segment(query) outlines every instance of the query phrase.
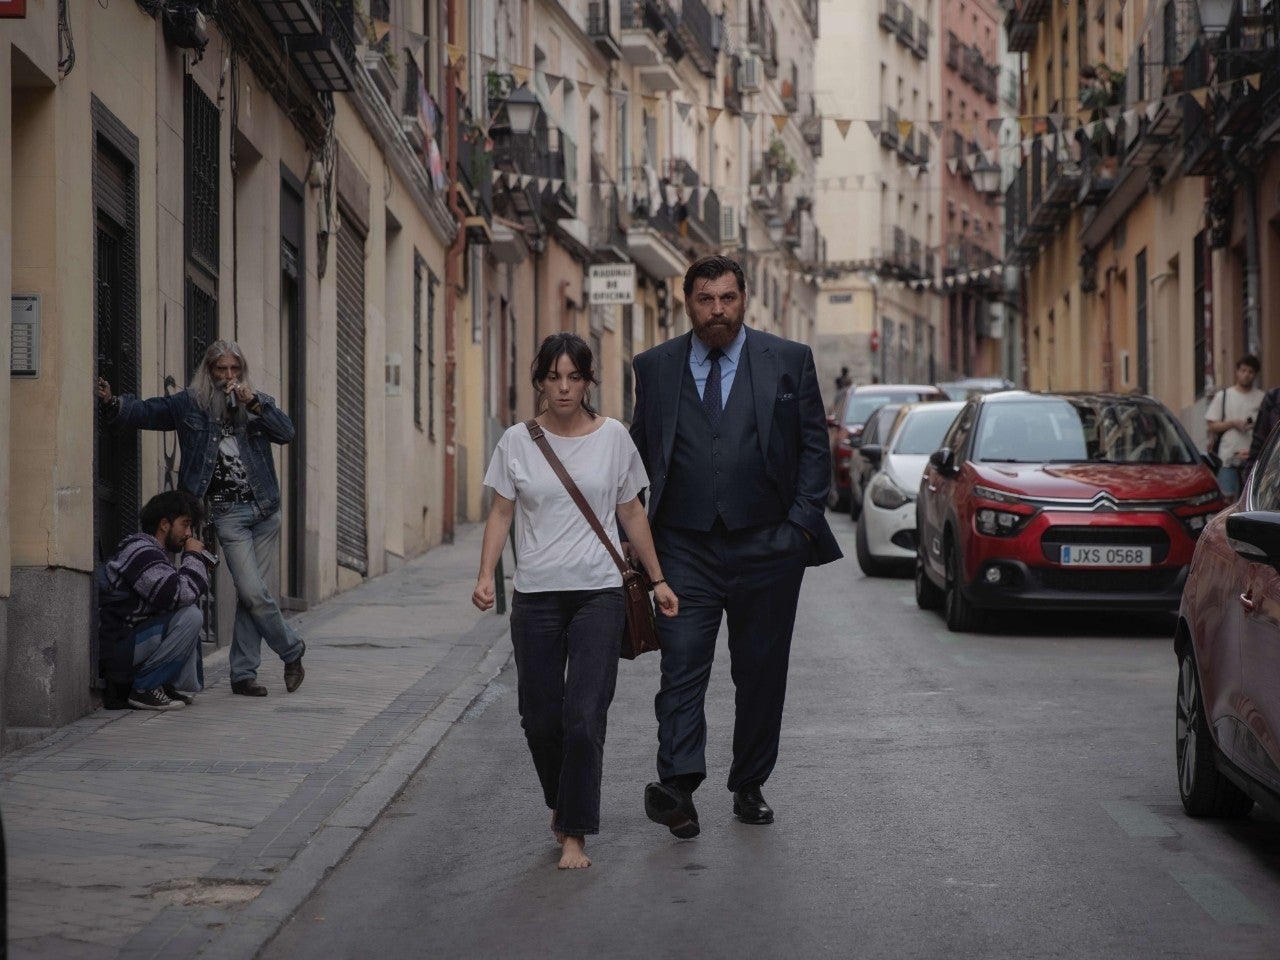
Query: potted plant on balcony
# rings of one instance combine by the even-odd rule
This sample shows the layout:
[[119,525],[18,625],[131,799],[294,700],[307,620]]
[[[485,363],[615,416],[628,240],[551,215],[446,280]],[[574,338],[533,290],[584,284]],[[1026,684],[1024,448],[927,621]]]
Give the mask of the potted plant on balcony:
[[777,137],[773,137],[763,156],[764,168],[773,172],[775,180],[780,183],[789,182],[799,171],[798,165],[793,157],[789,154],[783,141]]
[[1126,79],[1124,71],[1114,71],[1104,63],[1081,68],[1080,104],[1082,108],[1090,111],[1091,134],[1094,153],[1099,159],[1099,174],[1104,178],[1113,177],[1118,164],[1117,145],[1114,134],[1103,124],[1099,128],[1098,123],[1107,120],[1108,109],[1123,103]]

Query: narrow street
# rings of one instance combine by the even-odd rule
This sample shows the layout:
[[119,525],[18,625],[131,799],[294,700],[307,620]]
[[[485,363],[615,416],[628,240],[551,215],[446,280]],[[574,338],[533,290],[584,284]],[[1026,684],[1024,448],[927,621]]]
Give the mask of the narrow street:
[[1274,958],[1280,917],[1280,824],[1257,811],[1240,823],[1192,821],[1181,812],[1174,776],[1173,711],[1176,668],[1165,621],[1031,615],[977,635],[950,635],[938,615],[917,610],[909,579],[865,580],[853,559],[853,525],[833,517],[847,559],[809,572],[793,652],[781,760],[764,792],[779,817],[769,828],[734,822],[723,780],[728,763],[733,697],[723,639],[709,696],[709,779],[697,795],[703,830],[696,841],[679,843],[644,817],[640,793],[653,774],[655,657],[622,665],[606,751],[603,833],[587,846],[596,863],[590,870],[561,874],[516,714],[514,670],[509,666],[447,736],[398,801],[294,916],[264,953],[274,958],[401,956],[496,957],[868,957]]

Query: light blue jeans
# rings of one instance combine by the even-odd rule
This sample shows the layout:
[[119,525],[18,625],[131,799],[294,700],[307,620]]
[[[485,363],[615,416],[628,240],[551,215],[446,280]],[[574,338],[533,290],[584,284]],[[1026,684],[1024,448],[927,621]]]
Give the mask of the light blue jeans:
[[148,690],[168,684],[185,693],[195,693],[203,689],[199,643],[203,625],[203,613],[198,605],[193,604],[174,611],[158,615],[136,627],[134,633],[134,690]]
[[304,644],[287,622],[267,583],[273,577],[278,555],[281,515],[279,509],[265,515],[256,503],[212,504],[211,516],[225,561],[233,579],[237,594],[237,607],[230,653],[230,677],[232,682],[255,678],[261,661],[261,640],[265,639],[270,648],[286,663],[292,663],[303,655]]

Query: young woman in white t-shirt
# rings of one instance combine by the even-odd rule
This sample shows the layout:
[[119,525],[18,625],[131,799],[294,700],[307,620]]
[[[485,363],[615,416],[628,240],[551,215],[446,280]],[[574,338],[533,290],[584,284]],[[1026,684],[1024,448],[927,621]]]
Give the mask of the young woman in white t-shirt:
[[[624,616],[622,577],[614,561],[531,437],[524,423],[509,428],[498,443],[483,483],[495,492],[484,534],[479,574],[472,601],[483,612],[495,604],[494,570],[514,520],[516,562],[510,623],[518,676],[519,713],[547,805],[552,811],[552,830],[563,851],[558,866],[567,869],[591,866],[584,850],[585,835],[598,833],[602,763],[607,713],[614,691]],[[679,601],[664,580],[639,492],[649,485],[642,461],[624,425],[595,413],[586,396],[596,380],[590,346],[575,334],[559,333],[545,338],[530,369],[542,413],[536,418],[549,443],[619,549],[616,530],[619,522],[652,581],[659,612],[675,617]]]

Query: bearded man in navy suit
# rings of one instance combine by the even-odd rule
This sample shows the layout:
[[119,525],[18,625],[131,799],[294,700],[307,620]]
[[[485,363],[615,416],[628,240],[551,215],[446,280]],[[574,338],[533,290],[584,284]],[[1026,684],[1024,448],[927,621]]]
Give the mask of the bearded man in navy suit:
[[658,618],[662,651],[661,686],[654,702],[659,726],[658,776],[645,790],[646,815],[684,840],[698,835],[699,821],[692,795],[706,776],[704,700],[722,617],[727,617],[731,671],[737,694],[732,761],[727,781],[737,819],[748,824],[772,824],[775,815],[761,794],[777,759],[791,640],[804,569],[843,556],[823,515],[831,473],[825,414],[810,347],[745,327],[746,283],[742,268],[729,257],[711,256],[696,260],[684,277],[685,308],[693,330],[635,357],[636,402],[631,434],[650,476],[649,517],[665,577],[682,602],[677,618]]

